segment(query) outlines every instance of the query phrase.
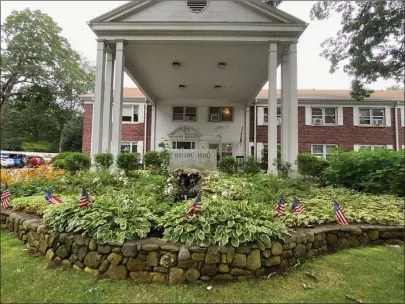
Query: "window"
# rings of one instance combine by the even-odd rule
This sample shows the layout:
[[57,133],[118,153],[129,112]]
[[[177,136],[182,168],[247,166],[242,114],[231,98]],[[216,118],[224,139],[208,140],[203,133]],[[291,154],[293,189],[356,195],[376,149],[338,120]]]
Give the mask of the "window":
[[232,156],[233,145],[231,144],[222,144],[222,152],[221,150],[222,157],[227,156]]
[[172,146],[173,149],[195,149],[196,147],[195,142],[185,141],[173,141]]
[[131,123],[138,122],[139,114],[139,106],[124,106],[122,110],[122,122],[129,123]]
[[196,107],[173,107],[173,121],[188,121],[195,122],[196,120]]
[[377,150],[382,148],[386,148],[386,146],[384,145],[360,145],[359,150],[373,150],[371,151]]
[[[281,123],[281,107],[277,107],[277,124],[280,125]],[[264,123],[268,123],[268,107],[265,107],[264,110]]]
[[311,153],[316,156],[322,158],[327,158],[333,149],[338,147],[337,145],[333,144],[325,144],[327,145],[320,144],[316,144],[311,146]]
[[121,145],[121,152],[127,153],[130,152],[137,152],[137,142],[122,142]]
[[233,108],[231,107],[210,107],[209,110],[209,122],[214,122],[227,121],[232,122],[233,120]]
[[311,120],[313,125],[326,125],[324,124],[331,125],[335,125],[336,123],[336,108],[330,107],[321,108],[317,108],[313,107],[311,112]]
[[360,125],[372,125],[381,126],[385,125],[385,109],[383,108],[359,108],[359,119]]

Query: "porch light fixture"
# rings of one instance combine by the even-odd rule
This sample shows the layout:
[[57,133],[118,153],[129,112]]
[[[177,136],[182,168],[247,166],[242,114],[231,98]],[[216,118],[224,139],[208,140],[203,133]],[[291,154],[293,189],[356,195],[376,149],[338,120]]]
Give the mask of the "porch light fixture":
[[173,68],[177,70],[180,68],[180,63],[178,62],[173,62],[172,65]]
[[185,88],[185,85],[179,85],[179,89],[182,90],[186,89]]
[[219,62],[218,64],[218,68],[221,70],[223,70],[225,68],[226,64],[223,62]]
[[221,88],[221,86],[219,85],[215,85],[215,90],[219,91]]

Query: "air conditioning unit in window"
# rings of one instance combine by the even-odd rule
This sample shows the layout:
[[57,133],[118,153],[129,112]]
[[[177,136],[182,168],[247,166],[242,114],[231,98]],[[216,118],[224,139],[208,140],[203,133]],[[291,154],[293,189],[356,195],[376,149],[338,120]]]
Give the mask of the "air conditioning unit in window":
[[323,120],[320,118],[314,118],[316,119],[312,119],[312,124],[316,125],[320,125],[323,124]]
[[220,115],[218,114],[211,114],[210,117],[210,121],[215,122],[219,122],[220,120]]
[[186,120],[192,122],[194,122],[196,117],[194,116],[186,116]]
[[383,124],[383,119],[373,119],[372,122],[372,124],[378,126],[382,126]]

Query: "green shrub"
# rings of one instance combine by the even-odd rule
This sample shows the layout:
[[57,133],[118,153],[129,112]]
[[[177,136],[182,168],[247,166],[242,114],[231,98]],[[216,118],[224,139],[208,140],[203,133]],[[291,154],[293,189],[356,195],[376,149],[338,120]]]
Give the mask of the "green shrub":
[[34,152],[50,152],[52,151],[52,147],[51,143],[47,142],[24,142],[21,144],[21,148],[23,151]]
[[247,160],[245,164],[245,172],[249,174],[256,174],[260,172],[260,164],[257,160],[256,157],[252,156],[248,156]]
[[340,152],[332,153],[329,158],[330,165],[325,171],[324,175],[327,182],[333,185],[342,185],[359,191],[363,191],[376,194],[389,193],[401,196],[404,196],[405,180],[405,171],[404,167],[405,161],[405,156],[403,151],[395,151],[388,149],[379,149],[375,151],[364,150],[348,152]]
[[244,201],[237,201],[211,200],[203,198],[202,210],[200,214],[187,217],[185,215],[189,207],[190,203],[179,205],[166,212],[164,216],[159,219],[160,226],[164,227],[164,240],[172,242],[180,242],[188,244],[199,244],[203,243],[207,244],[224,246],[229,243],[236,247],[249,242],[257,243],[261,249],[265,249],[265,244],[269,244],[271,238],[283,238],[286,234],[286,227],[279,221],[273,219],[273,212],[264,209],[262,205]]
[[113,164],[114,162],[114,158],[112,154],[110,153],[99,153],[95,155],[95,160],[97,167],[104,170],[108,170]]
[[218,165],[220,171],[225,173],[232,174],[236,172],[236,159],[232,156],[225,156],[221,158]]
[[155,169],[160,168],[162,164],[162,160],[160,156],[160,152],[159,151],[151,150],[144,154],[144,163],[147,169],[148,168]]
[[148,208],[138,203],[135,203],[126,196],[117,192],[112,194],[99,197],[90,207],[81,209],[78,206],[77,199],[67,200],[64,204],[47,209],[44,218],[46,225],[59,232],[71,232],[86,233],[91,237],[101,241],[105,243],[110,242],[123,242],[126,240],[134,240],[138,238],[145,238],[150,231],[151,227],[151,222],[156,220]]
[[302,153],[297,156],[298,170],[301,175],[308,177],[318,178],[318,179],[322,177],[323,173],[324,170],[329,166],[329,162],[325,159],[317,157],[309,153]]
[[131,171],[138,169],[139,163],[139,154],[137,153],[119,153],[117,157],[116,162],[118,168],[125,171],[126,175],[127,174]]
[[66,170],[73,174],[80,170],[88,170],[90,167],[91,162],[89,157],[85,154],[80,152],[71,152],[64,160],[64,165],[63,165]]
[[52,158],[51,163],[54,167],[61,169],[66,169],[65,161],[67,157],[71,155],[71,154],[75,152],[62,152]]

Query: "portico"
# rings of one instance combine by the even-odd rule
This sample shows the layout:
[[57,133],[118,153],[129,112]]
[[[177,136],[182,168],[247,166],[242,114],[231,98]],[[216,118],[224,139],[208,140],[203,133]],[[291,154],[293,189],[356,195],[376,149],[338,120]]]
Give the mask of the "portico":
[[282,159],[294,165],[298,152],[297,41],[306,27],[306,23],[280,10],[257,1],[211,1],[133,1],[90,21],[89,25],[97,36],[97,65],[91,141],[91,156],[103,152],[110,152],[116,156],[121,150],[123,103],[123,77],[125,71],[146,97],[148,103],[152,105],[151,149],[157,149],[160,142],[166,140],[174,147],[209,149],[216,146],[221,153],[244,157],[250,154],[249,133],[249,106],[255,103],[255,98],[265,83],[269,81],[268,98],[268,155],[269,173],[277,170],[272,164],[277,155],[277,68],[281,64],[282,99],[281,104],[282,117],[281,140]]

